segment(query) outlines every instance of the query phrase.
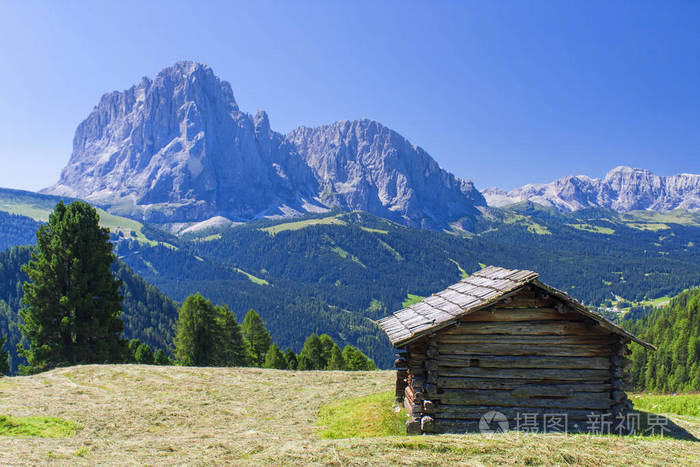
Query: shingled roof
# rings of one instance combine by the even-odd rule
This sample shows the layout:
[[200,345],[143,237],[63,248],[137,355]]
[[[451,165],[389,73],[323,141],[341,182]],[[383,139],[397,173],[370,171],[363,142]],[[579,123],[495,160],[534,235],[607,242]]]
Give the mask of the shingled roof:
[[596,321],[603,327],[612,333],[621,335],[647,348],[655,350],[654,346],[636,337],[597,314],[592,312],[567,294],[537,280],[539,273],[527,270],[511,270],[493,266],[488,266],[444,290],[437,293],[378,321],[379,326],[383,329],[395,347],[399,347],[419,339],[424,336],[451,325],[457,323],[460,317],[484,308],[516,292],[524,286],[531,284],[562,300],[573,310]]

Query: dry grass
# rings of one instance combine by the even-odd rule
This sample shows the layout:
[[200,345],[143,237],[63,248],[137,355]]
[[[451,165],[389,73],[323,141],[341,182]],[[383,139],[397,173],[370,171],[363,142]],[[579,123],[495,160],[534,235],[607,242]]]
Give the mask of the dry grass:
[[[455,464],[464,465],[523,464],[600,465],[697,465],[700,461],[700,443],[670,439],[604,436],[527,435],[515,433],[491,436],[479,434],[417,437],[402,436],[332,440],[319,437],[323,427],[316,425],[318,410],[325,404],[346,398],[384,392],[393,387],[394,374],[390,372],[293,372],[276,370],[158,367],[131,365],[67,367],[31,377],[3,378],[0,382],[0,414],[16,416],[49,416],[72,420],[80,427],[73,437],[60,439],[0,437],[0,464],[165,464],[210,465],[214,464],[321,465]],[[683,417],[674,421],[700,438],[700,424],[697,418]]]

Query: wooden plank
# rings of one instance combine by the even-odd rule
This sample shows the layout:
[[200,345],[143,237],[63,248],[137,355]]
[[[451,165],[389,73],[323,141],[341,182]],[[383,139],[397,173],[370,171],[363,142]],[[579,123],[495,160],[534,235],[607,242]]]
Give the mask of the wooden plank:
[[438,399],[438,412],[446,405],[475,405],[532,408],[559,409],[596,410],[608,410],[614,403],[609,393],[581,393],[571,397],[563,398],[526,397],[515,395],[508,391],[470,390],[449,390],[432,399]]
[[[546,388],[553,385],[544,385],[540,379],[535,379],[531,380],[521,379],[487,378],[461,377],[439,377],[437,381],[437,385],[441,390],[450,389],[477,389],[500,390],[518,390],[518,388]],[[578,392],[601,392],[610,391],[613,386],[609,383],[583,383],[567,384],[563,383],[554,385],[565,391],[571,389]],[[532,392],[537,392],[533,389]]]
[[470,314],[460,317],[460,322],[502,322],[555,320],[558,321],[581,321],[581,315],[570,313],[559,313],[555,308],[490,308],[486,310],[480,310]]
[[566,321],[562,322],[552,321],[538,321],[504,322],[466,323],[460,323],[454,327],[460,328],[461,334],[495,334],[518,335],[594,335],[609,334],[605,331],[602,331],[600,327],[593,325],[592,319],[587,322],[576,322]]
[[459,376],[478,377],[497,378],[541,380],[601,382],[606,382],[610,380],[611,376],[611,372],[607,370],[571,369],[516,369],[494,368],[466,367],[448,367],[440,366],[438,369],[438,376]]
[[479,367],[486,368],[528,368],[571,369],[593,369],[606,370],[610,369],[611,363],[609,358],[605,357],[574,357],[552,356],[474,356],[452,355],[442,355],[437,358],[438,365],[448,367],[469,367],[478,364]]
[[494,344],[484,344],[469,346],[461,344],[440,344],[439,349],[441,355],[473,355],[476,359],[478,355],[490,355],[517,356],[521,355],[542,356],[557,356],[586,357],[593,356],[604,357],[612,355],[612,348],[608,346],[590,345],[556,345],[522,344],[517,345],[496,343]]
[[447,329],[436,336],[437,344],[447,343],[462,344],[477,344],[486,343],[509,344],[530,344],[553,345],[590,344],[612,346],[615,342],[614,337],[609,335],[560,336],[539,336],[519,335],[501,336],[495,337],[491,335],[461,334],[462,326],[456,326]]

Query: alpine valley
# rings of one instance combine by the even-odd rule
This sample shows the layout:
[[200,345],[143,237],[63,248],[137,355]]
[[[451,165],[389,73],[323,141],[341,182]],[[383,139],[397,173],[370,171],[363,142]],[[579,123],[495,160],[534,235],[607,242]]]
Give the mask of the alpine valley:
[[309,333],[327,333],[338,343],[355,345],[386,369],[394,358],[388,341],[373,321],[412,301],[444,288],[486,264],[539,271],[543,280],[614,319],[640,318],[654,312],[651,306],[700,284],[700,175],[657,176],[647,171],[620,167],[600,179],[578,176],[506,192],[493,188],[481,193],[471,182],[444,171],[429,154],[389,128],[371,120],[343,121],[314,128],[301,127],[284,135],[273,130],[266,112],[249,115],[238,108],[230,84],[217,78],[207,65],[181,62],[125,91],[107,93],[76,131],[71,158],[56,184],[38,193],[0,188],[0,252],[0,279],[0,334],[9,332],[12,347],[18,342],[17,319],[23,276],[19,268],[28,258],[36,230],[59,200],[85,199],[99,208],[103,225],[110,227],[119,261],[114,270],[123,279],[125,334],[168,350],[177,303],[197,290],[215,303],[227,303],[240,320],[251,307],[261,314],[276,343],[299,350]]

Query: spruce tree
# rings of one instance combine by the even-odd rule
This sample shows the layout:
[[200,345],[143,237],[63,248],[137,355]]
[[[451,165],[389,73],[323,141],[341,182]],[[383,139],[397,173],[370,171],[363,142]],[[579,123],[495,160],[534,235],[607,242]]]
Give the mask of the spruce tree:
[[49,217],[48,224],[41,226],[37,232],[37,247],[30,262],[22,268],[30,280],[23,285],[25,308],[19,312],[24,323],[20,328],[22,333],[29,343],[29,348],[20,350],[28,363],[22,372],[31,373],[48,369],[62,364],[101,363],[121,360],[123,347],[119,338],[122,331],[120,283],[110,272],[110,267],[115,258],[109,238],[109,229],[99,227],[99,216],[96,210],[87,203],[76,201],[67,206],[59,202]]
[[287,348],[285,352],[285,359],[287,364],[287,368],[291,370],[296,370],[298,366],[298,364],[297,357],[295,353],[291,348]]
[[136,362],[142,364],[154,364],[154,356],[151,348],[146,344],[142,342],[137,349],[134,355]]
[[331,353],[326,369],[331,370],[342,370],[346,369],[344,360],[341,352],[339,347],[334,343],[332,348]]
[[155,352],[154,357],[154,364],[159,365],[169,365],[171,364],[170,360],[167,356],[163,349],[159,349]]
[[301,368],[301,359],[300,362],[300,369],[321,370],[325,368],[322,353],[322,345],[319,336],[314,333],[307,338],[301,351],[300,356],[308,361],[304,363],[304,367],[309,366],[309,368]]
[[353,371],[370,370],[377,370],[376,366],[372,360],[359,350],[349,345],[344,348],[342,355],[345,365],[345,369]]
[[218,347],[221,337],[221,328],[217,319],[217,309],[199,293],[187,297],[180,310],[176,328],[174,343],[176,360],[180,365],[191,366],[210,366],[218,363]]
[[266,328],[264,323],[260,317],[252,308],[246,315],[242,324],[241,329],[243,335],[249,344],[253,357],[253,366],[262,366],[265,360],[266,355],[272,340],[270,335]]
[[320,368],[324,369],[328,366],[333,348],[337,344],[335,344],[330,336],[326,334],[322,334],[319,339],[321,346],[321,359]]
[[6,375],[10,372],[9,358],[9,354],[4,348],[7,340],[7,336],[0,339],[0,376]]
[[216,306],[220,327],[221,325],[221,341],[219,344],[219,360],[218,364],[222,366],[247,366],[250,362],[250,355],[243,338],[240,325],[237,322],[234,314],[230,311],[226,305]]
[[281,351],[277,344],[272,344],[269,348],[267,353],[265,359],[263,366],[264,368],[279,369],[287,369],[287,363],[284,355]]

